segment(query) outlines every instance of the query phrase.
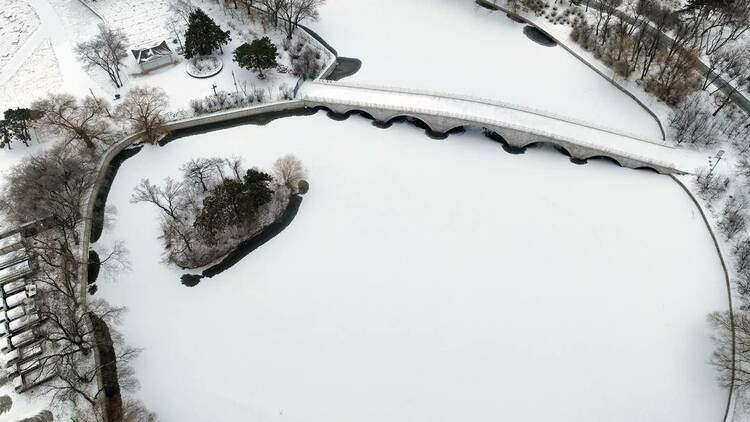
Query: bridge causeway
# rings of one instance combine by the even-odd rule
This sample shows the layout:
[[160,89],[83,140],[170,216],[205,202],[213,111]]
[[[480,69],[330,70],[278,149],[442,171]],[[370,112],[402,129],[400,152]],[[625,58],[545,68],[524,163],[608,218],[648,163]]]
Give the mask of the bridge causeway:
[[576,119],[512,104],[478,98],[435,92],[326,81],[305,83],[300,94],[306,107],[323,107],[340,114],[356,111],[367,113],[377,121],[385,123],[399,117],[408,117],[420,120],[435,133],[446,133],[458,128],[480,128],[494,132],[502,137],[509,145],[520,148],[539,143],[549,143],[563,148],[574,159],[585,160],[596,157],[607,157],[628,168],[649,168],[663,174],[680,174],[693,173],[707,163],[708,155],[701,153],[672,147],[660,140],[642,138],[628,132],[613,129]]

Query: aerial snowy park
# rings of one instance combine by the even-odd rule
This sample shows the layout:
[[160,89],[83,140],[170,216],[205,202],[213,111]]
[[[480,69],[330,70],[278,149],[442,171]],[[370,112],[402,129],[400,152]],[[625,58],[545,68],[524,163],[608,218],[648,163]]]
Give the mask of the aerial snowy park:
[[750,340],[750,239],[747,222],[750,151],[750,5],[729,2],[646,0],[384,0],[0,0],[0,335],[0,420],[102,422],[278,420],[301,421],[497,420],[587,422],[750,421],[748,353],[741,345]]

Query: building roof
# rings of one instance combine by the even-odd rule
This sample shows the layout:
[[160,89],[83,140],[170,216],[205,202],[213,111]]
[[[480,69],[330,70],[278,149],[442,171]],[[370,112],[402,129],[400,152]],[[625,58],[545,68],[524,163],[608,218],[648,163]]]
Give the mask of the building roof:
[[172,51],[164,40],[160,41],[154,41],[152,40],[131,48],[131,52],[138,63],[142,63],[147,62],[161,56],[168,56],[172,55]]

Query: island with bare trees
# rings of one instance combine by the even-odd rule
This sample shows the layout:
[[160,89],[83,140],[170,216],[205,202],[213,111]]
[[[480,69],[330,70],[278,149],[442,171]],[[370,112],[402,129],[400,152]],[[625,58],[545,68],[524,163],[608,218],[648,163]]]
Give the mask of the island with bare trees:
[[300,195],[305,194],[309,188],[303,163],[291,154],[277,159],[270,174],[256,168],[245,169],[242,159],[236,158],[194,158],[181,166],[182,177],[179,181],[167,177],[161,186],[143,178],[131,198],[132,203],[149,203],[158,208],[161,215],[161,236],[165,250],[165,260],[184,269],[193,269],[207,266],[220,260],[237,249],[239,245],[264,234],[264,230],[283,218],[290,208],[296,212],[301,201]]

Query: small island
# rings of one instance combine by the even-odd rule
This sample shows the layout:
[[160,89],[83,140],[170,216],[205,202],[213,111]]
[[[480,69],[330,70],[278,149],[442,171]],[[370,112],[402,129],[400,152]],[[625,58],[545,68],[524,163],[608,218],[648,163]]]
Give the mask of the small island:
[[277,159],[270,173],[265,172],[257,168],[245,169],[241,158],[208,158],[193,159],[181,166],[182,176],[181,180],[166,178],[162,187],[152,183],[147,179],[140,180],[130,202],[154,204],[161,212],[161,235],[165,249],[165,260],[184,269],[194,269],[209,266],[232,254],[241,245],[257,237],[268,237],[264,230],[285,217],[288,207],[294,207],[295,215],[302,196],[309,188],[303,163],[291,154]]

